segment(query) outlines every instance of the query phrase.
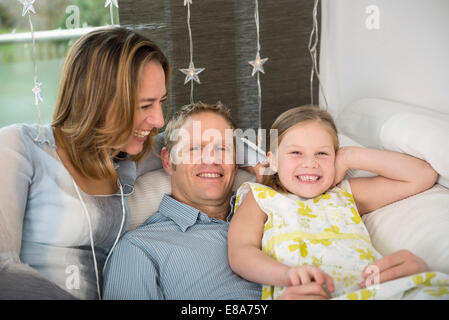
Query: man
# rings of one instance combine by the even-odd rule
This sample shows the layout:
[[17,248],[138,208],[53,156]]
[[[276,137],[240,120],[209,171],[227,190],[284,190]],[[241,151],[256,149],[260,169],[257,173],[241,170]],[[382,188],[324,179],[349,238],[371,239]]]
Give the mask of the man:
[[[171,177],[172,195],[165,195],[157,212],[138,228],[125,234],[118,243],[105,271],[104,284],[104,299],[133,299],[214,300],[261,299],[261,286],[245,280],[234,273],[229,266],[227,254],[227,235],[229,223],[233,213],[234,199],[232,188],[237,168],[235,158],[232,131],[235,127],[232,122],[229,111],[220,103],[211,106],[199,103],[184,107],[176,113],[167,125],[165,133],[165,146],[161,152],[163,167]],[[328,291],[313,281],[302,285],[289,287],[280,298],[287,299],[323,299],[330,298]],[[394,265],[398,265],[400,259],[395,259]]]

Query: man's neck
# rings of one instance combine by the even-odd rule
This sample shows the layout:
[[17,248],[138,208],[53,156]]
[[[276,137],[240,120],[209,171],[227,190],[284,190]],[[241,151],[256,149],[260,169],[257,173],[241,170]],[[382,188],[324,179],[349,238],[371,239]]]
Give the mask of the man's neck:
[[196,202],[186,199],[181,196],[172,193],[172,197],[176,200],[192,207],[199,210],[204,213],[210,218],[220,219],[221,220],[226,221],[228,216],[231,209],[230,202],[232,195],[223,200],[219,201],[205,201],[201,203]]
[[228,201],[226,205],[227,206],[221,207],[207,206],[202,208],[200,207],[194,207],[196,208],[202,212],[204,212],[209,218],[213,218],[221,220],[226,221],[228,215],[230,211],[230,206]]

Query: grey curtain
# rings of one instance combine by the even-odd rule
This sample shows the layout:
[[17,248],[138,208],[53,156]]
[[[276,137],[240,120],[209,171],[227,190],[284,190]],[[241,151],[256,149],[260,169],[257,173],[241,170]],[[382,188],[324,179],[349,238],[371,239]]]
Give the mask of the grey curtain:
[[[193,0],[191,7],[191,25],[193,41],[193,61],[196,68],[202,67],[206,70],[199,74],[200,84],[194,83],[194,100],[213,103],[219,100],[231,108],[233,117],[238,127],[244,129],[258,127],[259,115],[257,78],[251,76],[252,68],[247,61],[254,60],[257,50],[257,36],[254,15],[255,4],[253,0]],[[310,84],[311,58],[307,48],[312,27],[313,0],[259,0],[261,58],[270,58],[264,65],[265,74],[261,74],[262,110],[261,114],[262,128],[268,129],[279,114],[292,107],[310,103]],[[182,0],[119,0],[119,16],[121,25],[138,31],[147,36],[159,45],[169,58],[172,69],[169,91],[168,118],[177,108],[190,102],[190,83],[184,85],[185,75],[178,70],[182,68],[187,68],[190,60],[187,20],[187,8]],[[317,101],[317,85],[315,80],[314,101]]]

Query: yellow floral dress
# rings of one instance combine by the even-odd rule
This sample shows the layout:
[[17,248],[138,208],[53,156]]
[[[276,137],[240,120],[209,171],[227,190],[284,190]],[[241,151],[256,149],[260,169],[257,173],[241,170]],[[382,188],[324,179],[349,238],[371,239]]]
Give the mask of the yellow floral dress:
[[[359,284],[363,281],[361,274],[366,267],[381,257],[372,244],[367,230],[357,210],[351,191],[349,181],[343,180],[340,184],[315,198],[307,199],[291,194],[280,193],[264,185],[253,183],[245,183],[238,189],[235,207],[236,211],[246,195],[251,190],[255,199],[259,206],[267,215],[262,242],[262,249],[264,253],[276,260],[290,266],[315,265],[332,277],[335,287],[333,297],[340,299],[391,299],[412,298],[429,299],[438,298],[449,299],[449,276],[441,273],[426,273],[394,280],[380,285],[373,279],[374,286],[367,289],[360,290]],[[286,288],[264,285],[262,293],[262,299],[277,299]],[[426,288],[429,292],[422,290],[415,289]]]

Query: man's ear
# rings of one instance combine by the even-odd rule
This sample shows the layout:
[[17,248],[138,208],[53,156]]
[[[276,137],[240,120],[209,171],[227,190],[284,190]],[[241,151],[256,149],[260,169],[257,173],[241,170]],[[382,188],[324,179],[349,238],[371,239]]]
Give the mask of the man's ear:
[[276,154],[274,154],[270,151],[268,151],[267,156],[268,161],[270,169],[275,172],[277,172],[277,159]]
[[161,151],[161,159],[163,168],[167,174],[172,175],[173,170],[171,161],[170,157],[170,153],[167,149],[166,147],[163,147]]

